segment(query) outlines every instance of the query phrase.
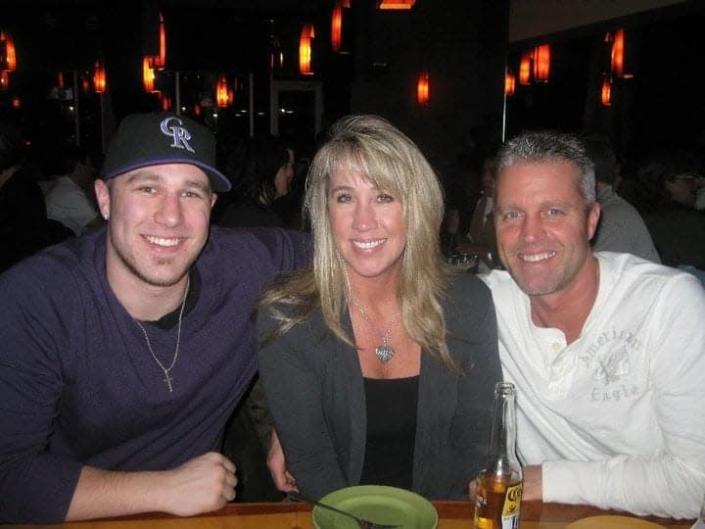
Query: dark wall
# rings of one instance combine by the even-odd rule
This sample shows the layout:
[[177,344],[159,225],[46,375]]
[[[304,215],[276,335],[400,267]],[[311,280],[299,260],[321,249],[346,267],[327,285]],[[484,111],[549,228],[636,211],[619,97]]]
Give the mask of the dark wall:
[[[163,11],[167,28],[167,74],[161,74],[166,94],[174,83],[168,72],[181,71],[181,101],[189,108],[204,95],[218,72],[260,74],[256,81],[268,75],[265,70],[268,44],[273,35],[279,39],[286,58],[287,70],[276,75],[284,79],[300,79],[296,70],[296,46],[302,21],[317,23],[314,58],[316,77],[324,86],[325,119],[329,122],[348,112],[378,113],[388,118],[415,139],[435,165],[452,163],[459,153],[488,138],[498,140],[501,128],[503,70],[508,14],[508,0],[418,0],[413,11],[389,12],[376,9],[376,0],[353,0],[346,32],[349,55],[333,54],[330,49],[329,23],[331,0],[300,1],[302,12],[280,17],[278,25],[238,10],[200,7],[194,0],[182,3],[174,0]],[[144,93],[141,82],[142,54],[155,51],[155,43],[145,37],[156,35],[156,9],[134,0],[118,4],[97,2],[60,3],[53,5],[18,1],[1,13],[17,42],[20,67],[12,76],[10,90],[0,93],[0,107],[7,108],[14,94],[22,96],[22,112],[38,131],[51,129],[46,124],[50,117],[68,131],[53,131],[49,137],[68,135],[73,130],[74,120],[67,109],[70,102],[48,99],[59,70],[89,78],[94,60],[101,55],[107,64],[108,93],[101,97],[90,91],[80,95],[81,142],[100,141],[102,121],[108,121],[108,129],[128,112],[158,109],[156,95]],[[430,72],[431,102],[426,108],[416,104],[416,78],[423,69]],[[257,96],[268,98],[268,84],[256,82]],[[112,119],[99,118],[103,113]]]
[[[499,139],[501,132],[502,90],[508,7],[505,1],[419,0],[411,12],[387,12],[360,8],[357,15],[356,77],[352,85],[351,108],[353,112],[381,114],[407,133],[418,143],[431,162],[441,167],[454,161],[460,152],[466,151],[479,141]],[[429,106],[421,107],[416,103],[416,78],[423,69],[430,73],[431,99]]]
[[[511,46],[508,63],[516,72],[521,53],[542,42],[550,43],[552,51],[551,77],[548,83],[519,87],[507,105],[507,136],[511,137],[526,129],[551,128],[572,131],[597,132],[610,138],[617,149],[626,156],[637,158],[661,147],[674,145],[701,150],[705,132],[705,101],[702,97],[700,65],[705,44],[705,34],[702,30],[705,19],[705,3],[699,2],[650,12],[585,28]],[[633,78],[613,79],[611,106],[603,106],[600,102],[600,88],[604,76],[609,74],[609,43],[605,43],[605,34],[624,27],[626,34],[626,70]]]

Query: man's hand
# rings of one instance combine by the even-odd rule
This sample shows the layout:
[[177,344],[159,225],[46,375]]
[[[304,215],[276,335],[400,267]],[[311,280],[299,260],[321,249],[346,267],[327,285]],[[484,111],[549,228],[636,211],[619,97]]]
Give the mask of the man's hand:
[[237,483],[234,464],[220,453],[210,452],[187,461],[182,465],[171,470],[126,472],[105,470],[87,466],[83,467],[65,521],[82,520],[158,511],[183,516],[193,515],[219,509],[235,497],[234,489]]
[[286,467],[285,458],[282,447],[275,430],[272,430],[271,443],[267,458],[267,464],[274,483],[278,490],[283,492],[298,491],[294,477],[287,471]]
[[188,516],[216,510],[235,498],[235,487],[237,482],[235,465],[227,458],[221,454],[214,452],[210,452],[191,460],[176,468],[165,472],[163,487],[163,493],[164,511],[181,516]]
[[543,500],[542,493],[542,468],[539,464],[538,466],[527,466],[523,468],[523,486],[522,499],[528,501],[536,500],[541,501]]

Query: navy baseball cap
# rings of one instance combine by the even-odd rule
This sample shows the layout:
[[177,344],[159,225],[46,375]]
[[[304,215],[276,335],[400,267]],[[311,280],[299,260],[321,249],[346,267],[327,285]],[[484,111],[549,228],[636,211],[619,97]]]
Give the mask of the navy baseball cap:
[[169,113],[142,113],[128,115],[120,124],[107,149],[103,169],[103,178],[107,180],[139,168],[157,165],[179,163],[189,164],[199,167],[207,174],[213,191],[222,193],[231,189],[231,181],[215,167],[216,144],[214,135],[207,127],[189,118]]

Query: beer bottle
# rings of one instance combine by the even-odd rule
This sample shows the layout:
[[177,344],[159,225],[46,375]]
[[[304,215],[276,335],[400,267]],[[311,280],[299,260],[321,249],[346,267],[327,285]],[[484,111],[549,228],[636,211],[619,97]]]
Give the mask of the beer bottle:
[[516,454],[515,388],[512,383],[500,382],[495,385],[495,399],[489,451],[486,463],[477,480],[476,501],[474,520],[474,529],[517,529],[519,525],[519,516],[522,491],[522,469]]

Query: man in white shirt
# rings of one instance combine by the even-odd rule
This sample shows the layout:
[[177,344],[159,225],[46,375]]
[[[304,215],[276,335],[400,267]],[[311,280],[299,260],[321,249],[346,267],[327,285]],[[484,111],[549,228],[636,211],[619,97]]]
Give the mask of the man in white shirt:
[[518,450],[525,467],[524,498],[555,502],[591,504],[604,508],[681,518],[696,517],[705,487],[705,388],[701,380],[705,367],[705,291],[692,276],[627,254],[591,251],[590,244],[601,214],[596,200],[593,165],[579,139],[565,133],[527,133],[506,144],[499,153],[495,216],[499,257],[508,271],[493,271],[484,278],[492,289],[497,312],[501,359],[505,378],[517,384]]

